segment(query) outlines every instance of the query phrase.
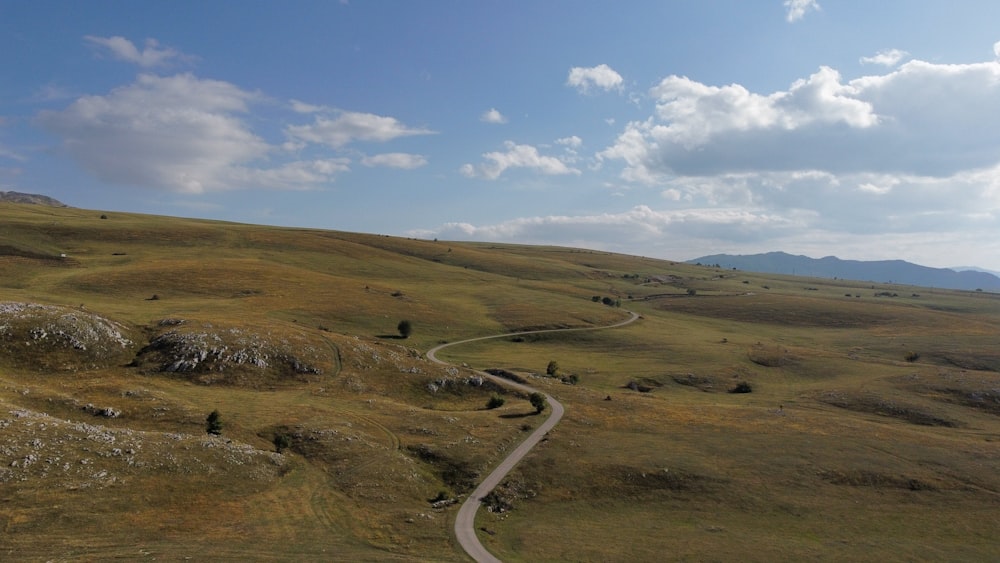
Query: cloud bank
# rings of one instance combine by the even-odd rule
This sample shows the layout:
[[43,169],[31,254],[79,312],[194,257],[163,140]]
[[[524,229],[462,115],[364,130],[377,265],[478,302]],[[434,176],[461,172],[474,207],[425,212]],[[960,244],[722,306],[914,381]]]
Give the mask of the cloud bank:
[[[350,158],[328,150],[314,158],[296,158],[295,153],[311,146],[340,149],[354,142],[386,142],[401,137],[432,133],[426,129],[408,127],[395,118],[367,113],[329,110],[296,102],[292,108],[301,113],[318,113],[311,124],[285,126],[286,143],[281,147],[272,144],[253,131],[247,120],[252,105],[267,103],[265,96],[222,81],[201,78],[185,73],[166,77],[141,73],[134,83],[114,89],[109,94],[82,96],[62,111],[41,111],[36,121],[62,139],[62,148],[93,176],[112,184],[192,194],[243,188],[279,189],[309,189],[329,184],[340,174],[350,170]],[[423,156],[389,152],[362,160],[365,165],[413,169],[427,163]]]

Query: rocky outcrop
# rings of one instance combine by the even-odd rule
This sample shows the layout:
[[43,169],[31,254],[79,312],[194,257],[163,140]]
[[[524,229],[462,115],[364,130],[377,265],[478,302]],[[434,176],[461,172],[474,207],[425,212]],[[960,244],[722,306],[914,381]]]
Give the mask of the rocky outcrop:
[[24,193],[12,191],[0,191],[0,202],[44,205],[52,207],[68,207],[67,205],[53,198],[44,195]]
[[134,337],[131,330],[125,325],[82,309],[22,302],[0,302],[0,349],[5,363],[15,366],[48,370],[71,371],[86,369],[96,369],[127,362],[134,348]]
[[236,327],[221,327],[210,324],[189,323],[179,319],[166,319],[157,325],[169,329],[152,338],[147,346],[140,350],[133,364],[148,373],[158,372],[178,375],[199,383],[220,383],[254,387],[289,380],[300,380],[323,375],[326,367],[335,364],[330,348],[315,336],[302,334]]

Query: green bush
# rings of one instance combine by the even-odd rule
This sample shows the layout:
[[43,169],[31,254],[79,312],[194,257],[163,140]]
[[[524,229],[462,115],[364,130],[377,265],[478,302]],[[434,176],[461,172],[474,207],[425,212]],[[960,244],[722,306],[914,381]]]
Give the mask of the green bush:
[[743,393],[752,393],[752,387],[750,383],[742,381],[737,383],[735,387],[729,390],[730,393],[742,394]]
[[412,332],[412,323],[408,320],[401,320],[397,326],[397,329],[401,337],[405,339],[409,337]]
[[547,406],[547,400],[545,395],[539,392],[534,392],[529,396],[529,400],[531,404],[539,414],[544,411]]
[[221,420],[221,416],[218,410],[213,410],[206,419],[206,433],[214,435],[221,435],[223,426]]
[[277,453],[282,453],[282,451],[288,448],[292,445],[292,439],[286,434],[282,433],[280,434],[276,434],[273,440],[274,445]]
[[488,401],[485,408],[492,410],[500,407],[505,404],[505,399],[498,395],[493,395]]

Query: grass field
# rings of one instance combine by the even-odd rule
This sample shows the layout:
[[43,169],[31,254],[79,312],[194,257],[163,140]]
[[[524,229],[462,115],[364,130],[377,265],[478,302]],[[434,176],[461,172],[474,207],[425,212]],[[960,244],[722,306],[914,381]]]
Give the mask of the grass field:
[[[0,203],[0,558],[17,560],[174,559],[465,560],[451,534],[455,507],[432,503],[462,496],[539,421],[525,398],[481,382],[469,370],[432,365],[421,353],[441,342],[527,329],[601,326],[621,321],[629,310],[643,315],[638,322],[615,330],[543,334],[470,343],[442,350],[441,357],[457,365],[510,370],[557,397],[567,409],[564,420],[496,492],[514,508],[502,513],[480,512],[481,540],[504,561],[798,560],[996,560],[1000,550],[1000,295],[757,274],[576,249],[434,241]],[[215,409],[223,416],[222,436],[207,435],[205,417]],[[413,322],[413,335],[401,340],[395,327],[403,318]],[[508,399],[498,410],[484,409],[494,393]],[[551,360],[561,368],[554,378],[544,375]]]

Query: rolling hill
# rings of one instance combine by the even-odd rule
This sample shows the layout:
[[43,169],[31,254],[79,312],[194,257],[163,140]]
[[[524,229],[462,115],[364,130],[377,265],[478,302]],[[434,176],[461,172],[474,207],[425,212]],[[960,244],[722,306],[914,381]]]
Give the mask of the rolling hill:
[[951,269],[926,267],[900,260],[870,261],[843,260],[832,256],[816,259],[800,255],[792,255],[782,252],[772,252],[764,254],[742,255],[717,254],[693,259],[688,263],[715,265],[728,269],[732,268],[755,272],[828,278],[835,278],[882,283],[894,283],[928,287],[968,290],[1000,291],[1000,278],[990,273],[973,270],[956,271]]
[[[1000,299],[993,293],[754,273],[572,248],[420,240],[314,229],[296,229],[39,205],[0,203],[0,527],[0,557],[9,560],[205,559],[244,560],[465,561],[452,533],[457,503],[543,420],[523,394],[485,380],[470,369],[491,369],[554,395],[566,409],[561,422],[489,496],[475,523],[482,544],[504,561],[815,560],[997,560],[1000,505]],[[631,310],[642,318],[616,330],[546,333],[464,343],[437,354],[451,366],[434,364],[424,354],[439,344],[521,330],[612,325],[628,318]],[[219,415],[221,435],[209,433],[211,412]],[[397,332],[400,320],[412,321],[408,339]]]

